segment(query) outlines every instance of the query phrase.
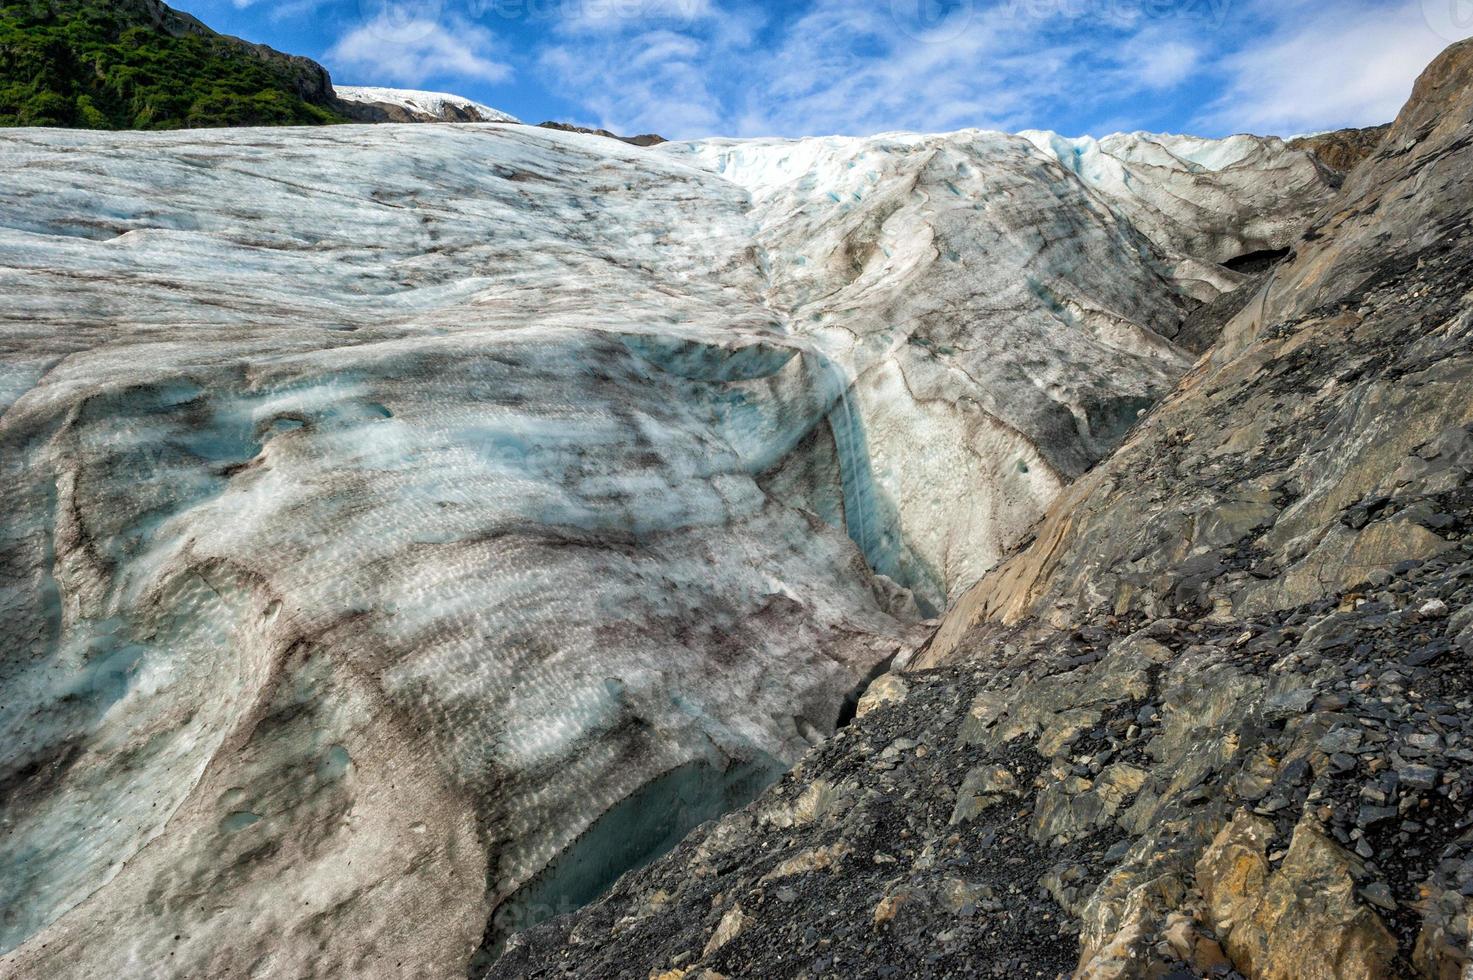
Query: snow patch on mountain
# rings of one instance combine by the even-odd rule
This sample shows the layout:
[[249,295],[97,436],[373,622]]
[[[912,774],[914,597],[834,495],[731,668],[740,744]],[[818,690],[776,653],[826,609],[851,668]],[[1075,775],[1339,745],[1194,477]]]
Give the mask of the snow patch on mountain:
[[335,85],[334,90],[339,98],[349,102],[398,108],[408,113],[446,122],[481,122],[520,123],[516,117],[478,102],[448,93],[364,86]]

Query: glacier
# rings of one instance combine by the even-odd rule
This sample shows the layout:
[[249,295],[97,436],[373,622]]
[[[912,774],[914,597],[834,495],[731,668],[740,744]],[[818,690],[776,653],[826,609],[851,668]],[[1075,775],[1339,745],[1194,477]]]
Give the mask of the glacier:
[[[1103,455],[1191,363],[1171,339],[1187,309],[1244,281],[1219,263],[1237,250],[1283,246],[1330,189],[1311,158],[1274,140],[1066,139],[990,132],[681,142],[650,149],[530,126],[447,126],[127,133],[32,130],[0,133],[0,470],[0,636],[0,800],[0,971],[9,976],[464,976],[486,962],[508,931],[575,904],[713,815],[749,798],[837,725],[858,684],[921,642],[931,617],[1016,544],[1059,491]],[[1287,177],[1271,200],[1247,175]]]

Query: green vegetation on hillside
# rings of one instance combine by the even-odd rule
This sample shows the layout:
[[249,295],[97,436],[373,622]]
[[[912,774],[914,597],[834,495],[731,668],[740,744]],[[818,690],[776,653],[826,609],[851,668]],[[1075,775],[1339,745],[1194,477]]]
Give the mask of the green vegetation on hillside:
[[317,124],[345,121],[338,115],[301,97],[304,62],[205,31],[171,33],[149,18],[151,11],[179,17],[167,8],[114,0],[64,0],[60,2],[0,0],[0,126],[57,126],[104,129],[158,129],[250,125]]

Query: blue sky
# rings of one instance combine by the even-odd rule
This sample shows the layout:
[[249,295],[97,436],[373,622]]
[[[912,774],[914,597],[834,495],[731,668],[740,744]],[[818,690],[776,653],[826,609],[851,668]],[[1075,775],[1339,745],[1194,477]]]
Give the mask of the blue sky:
[[666,136],[864,134],[897,129],[1048,128],[1072,135],[1138,129],[1217,135],[1244,131],[1282,135],[1390,120],[1404,100],[1418,71],[1448,43],[1473,34],[1472,0],[764,0],[181,0],[180,5],[215,28],[322,61],[338,83],[450,90],[534,122],[549,119]]

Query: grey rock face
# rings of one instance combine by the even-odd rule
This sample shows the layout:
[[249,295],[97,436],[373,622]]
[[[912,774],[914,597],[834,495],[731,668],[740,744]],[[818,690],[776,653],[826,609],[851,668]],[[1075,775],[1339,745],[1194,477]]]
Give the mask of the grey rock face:
[[[1419,628],[1372,602],[1347,611],[1323,602],[1281,614],[1208,623],[1099,615],[1072,632],[1022,633],[969,654],[976,659],[910,675],[907,699],[861,718],[811,753],[762,800],[699,831],[664,861],[625,877],[604,902],[516,937],[492,977],[586,976],[639,977],[674,967],[737,976],[1057,976],[1161,976],[1177,970],[1209,977],[1218,964],[1250,976],[1312,975],[1315,964],[1338,964],[1332,976],[1441,975],[1442,964],[1465,964],[1463,878],[1473,817],[1473,705],[1461,661],[1409,669],[1402,659]],[[1412,611],[1430,595],[1473,589],[1473,542],[1449,556],[1393,578],[1394,608]],[[707,937],[736,902],[748,928],[735,942],[704,954]],[[1404,782],[1394,762],[1434,735],[1454,748],[1441,751]],[[831,801],[813,820],[777,821],[818,785]],[[1357,645],[1308,653],[1325,630],[1352,633]],[[1085,718],[1066,695],[1083,692],[1090,701]],[[819,866],[793,857],[816,853],[837,856]],[[1349,765],[1335,764],[1330,751],[1343,749]],[[769,868],[799,869],[775,881]]]

